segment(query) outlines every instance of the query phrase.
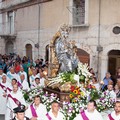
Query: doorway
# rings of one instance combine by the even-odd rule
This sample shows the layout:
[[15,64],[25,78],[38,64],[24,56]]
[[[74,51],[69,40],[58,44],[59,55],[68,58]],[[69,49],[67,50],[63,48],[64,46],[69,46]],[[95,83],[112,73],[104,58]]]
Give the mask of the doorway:
[[89,66],[90,60],[90,55],[85,51],[79,48],[77,50],[77,55],[80,61],[80,62],[85,63],[87,63]]
[[14,53],[14,45],[12,41],[8,41],[6,44],[6,51],[5,49],[6,53],[7,54]]
[[26,44],[26,56],[30,59],[32,59],[32,45],[30,44]]
[[113,76],[117,75],[116,74],[117,67],[118,69],[120,66],[120,50],[111,50],[108,54],[108,70],[111,74]]

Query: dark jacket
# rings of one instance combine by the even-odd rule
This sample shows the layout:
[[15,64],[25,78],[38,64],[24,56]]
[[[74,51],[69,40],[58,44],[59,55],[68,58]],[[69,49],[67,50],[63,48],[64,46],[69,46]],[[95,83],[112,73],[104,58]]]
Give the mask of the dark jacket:
[[[30,119],[26,117],[25,116],[26,120],[30,120]],[[16,120],[15,116],[12,120]]]

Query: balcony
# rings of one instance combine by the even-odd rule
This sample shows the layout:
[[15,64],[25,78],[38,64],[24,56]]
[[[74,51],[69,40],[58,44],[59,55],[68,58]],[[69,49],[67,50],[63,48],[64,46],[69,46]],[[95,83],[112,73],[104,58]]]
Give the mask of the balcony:
[[7,0],[3,2],[2,1],[2,5],[1,3],[0,9],[7,9],[20,4],[31,1],[32,0]]
[[16,38],[16,30],[14,26],[14,23],[4,22],[6,23],[0,23],[0,37],[6,40],[15,40]]

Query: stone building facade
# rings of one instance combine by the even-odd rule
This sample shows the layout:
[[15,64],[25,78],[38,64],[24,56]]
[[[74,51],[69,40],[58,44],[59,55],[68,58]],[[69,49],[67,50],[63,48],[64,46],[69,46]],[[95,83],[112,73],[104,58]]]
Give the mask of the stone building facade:
[[114,76],[116,70],[120,65],[120,33],[120,6],[120,0],[63,0],[2,0],[1,6],[0,8],[0,12],[2,16],[2,20],[0,24],[2,29],[1,34],[1,40],[0,53],[7,53],[14,52],[22,56],[26,55],[33,59],[40,58],[45,58],[46,54],[46,50],[47,46],[54,35],[57,31],[60,26],[65,23],[71,25],[71,32],[68,40],[75,40],[76,44],[78,48],[78,56],[82,62],[88,62],[90,66],[94,68],[96,73],[98,73],[100,79],[102,79],[107,71],[110,71]]

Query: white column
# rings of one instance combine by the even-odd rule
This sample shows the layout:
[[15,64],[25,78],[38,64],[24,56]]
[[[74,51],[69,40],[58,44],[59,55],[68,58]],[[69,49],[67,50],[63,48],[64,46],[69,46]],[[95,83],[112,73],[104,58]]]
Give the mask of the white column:
[[72,14],[73,8],[72,9],[73,5],[73,0],[69,0],[69,4],[68,8],[69,12],[69,24],[72,25],[73,21],[72,23],[73,19],[73,12]]
[[101,71],[101,79],[103,79],[104,78],[106,73],[108,70],[108,56],[102,56],[101,59],[101,69],[100,67]]

